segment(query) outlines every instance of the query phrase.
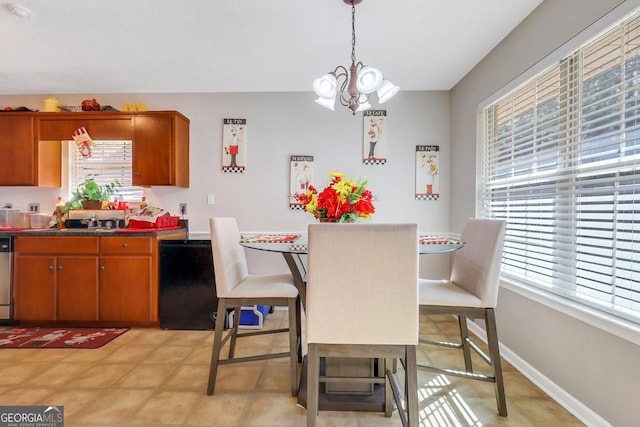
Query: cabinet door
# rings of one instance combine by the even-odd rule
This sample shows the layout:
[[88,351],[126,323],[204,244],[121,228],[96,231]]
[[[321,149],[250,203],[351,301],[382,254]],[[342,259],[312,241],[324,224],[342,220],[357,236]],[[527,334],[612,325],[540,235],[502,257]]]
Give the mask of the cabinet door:
[[152,256],[132,256],[128,257],[104,256],[100,258],[100,282],[99,315],[100,320],[111,321],[138,321],[143,322],[156,321],[152,317],[151,304],[157,304],[157,301],[152,301]]
[[37,162],[36,143],[33,124],[33,117],[29,116],[13,116],[14,113],[5,113],[0,118],[0,186],[29,186],[36,185]]
[[150,112],[145,114],[138,113],[135,117],[135,137],[133,145],[133,185],[168,185],[189,188],[189,119],[176,112]]
[[135,116],[135,137],[133,147],[133,154],[132,177],[134,185],[174,185],[172,145],[172,121],[170,116],[154,114],[155,115]]
[[15,319],[20,320],[55,320],[56,316],[56,258],[52,256],[24,256],[16,255],[14,262],[15,304]]
[[57,320],[92,321],[98,320],[98,256],[58,256],[57,261]]

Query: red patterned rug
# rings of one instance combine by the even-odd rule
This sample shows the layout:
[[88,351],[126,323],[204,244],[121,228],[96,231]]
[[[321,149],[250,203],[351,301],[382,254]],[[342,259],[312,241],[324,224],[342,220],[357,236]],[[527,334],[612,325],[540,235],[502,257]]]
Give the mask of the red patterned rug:
[[29,327],[8,327],[0,330],[0,348],[76,348],[93,349],[101,347],[129,330],[129,328],[51,328]]

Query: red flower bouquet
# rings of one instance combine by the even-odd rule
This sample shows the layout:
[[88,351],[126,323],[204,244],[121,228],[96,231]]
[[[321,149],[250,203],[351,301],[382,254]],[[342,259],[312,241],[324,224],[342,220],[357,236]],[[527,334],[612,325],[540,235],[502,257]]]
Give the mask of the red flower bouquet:
[[314,186],[310,186],[306,192],[301,194],[296,194],[296,199],[302,204],[305,211],[313,214],[316,218],[321,219],[325,218],[339,222],[354,222],[358,218],[369,218],[375,211],[372,201],[373,195],[371,191],[366,188],[367,181],[359,182],[355,182],[344,178],[344,174],[333,172],[328,175],[332,178],[329,185],[319,193]]

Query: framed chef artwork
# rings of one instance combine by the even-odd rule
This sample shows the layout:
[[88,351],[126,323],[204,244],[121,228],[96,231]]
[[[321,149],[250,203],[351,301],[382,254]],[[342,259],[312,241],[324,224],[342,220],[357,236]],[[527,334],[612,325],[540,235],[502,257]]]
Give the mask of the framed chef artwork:
[[363,164],[368,165],[384,165],[387,161],[387,141],[386,124],[387,114],[386,110],[365,110],[363,113]]
[[415,200],[437,200],[440,194],[439,179],[440,166],[439,163],[439,145],[416,145],[415,170]]
[[290,159],[290,178],[289,201],[289,205],[290,209],[304,209],[297,199],[296,194],[306,192],[310,185],[313,177],[313,156],[305,155],[292,155]]
[[244,173],[246,166],[246,155],[247,143],[246,139],[247,125],[246,119],[232,119],[224,118],[223,123],[222,154],[222,171],[232,173]]

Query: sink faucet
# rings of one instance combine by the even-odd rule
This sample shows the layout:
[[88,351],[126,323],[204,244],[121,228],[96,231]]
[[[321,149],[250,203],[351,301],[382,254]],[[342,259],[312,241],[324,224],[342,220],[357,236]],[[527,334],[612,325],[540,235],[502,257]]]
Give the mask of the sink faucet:
[[98,225],[97,217],[96,213],[92,213],[91,216],[88,227],[91,228],[96,228]]

